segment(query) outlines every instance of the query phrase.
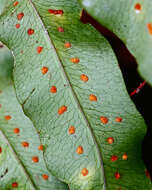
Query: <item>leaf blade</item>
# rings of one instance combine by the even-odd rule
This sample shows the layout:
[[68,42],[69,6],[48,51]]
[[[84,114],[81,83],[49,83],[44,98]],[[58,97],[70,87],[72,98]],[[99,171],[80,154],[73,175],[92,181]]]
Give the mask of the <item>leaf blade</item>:
[[151,63],[151,34],[150,29],[152,16],[151,13],[151,5],[152,7],[151,1],[138,2],[136,1],[118,1],[118,2],[99,0],[94,1],[88,0],[78,0],[84,9],[100,23],[116,34],[124,43],[136,59],[138,64],[138,71],[140,72],[141,76],[145,78],[150,84],[152,84],[151,73],[152,64]]
[[[35,189],[63,189],[67,190],[68,188],[66,185],[60,182],[47,170],[43,157],[43,152],[39,148],[40,144],[40,140],[37,132],[34,128],[31,121],[24,115],[23,111],[16,98],[15,91],[13,87],[12,78],[12,71],[13,61],[12,57],[10,53],[4,46],[0,51],[0,92],[1,90],[0,97],[0,133],[1,131],[0,140],[0,147],[2,148],[2,152],[0,155],[0,161],[1,169],[0,173],[2,177],[0,177],[0,188],[6,189],[12,187],[12,183],[17,183],[19,189],[26,189],[30,190]],[[32,161],[33,157],[38,157],[40,163],[36,164]],[[46,180],[41,176],[45,174],[49,178]],[[5,178],[4,175],[7,166],[7,171]]]
[[[130,149],[133,153],[134,145],[138,155],[132,155],[136,159],[132,163],[132,167],[136,161],[137,156],[142,166],[135,166],[133,174],[139,171],[138,178],[143,180],[142,188],[150,189],[149,182],[145,179],[144,172],[144,166],[140,158],[140,147],[141,141],[145,132],[145,126],[144,122],[129,99],[119,70],[114,55],[106,41],[88,25],[84,26],[78,19],[80,10],[75,1],[71,2],[67,1],[62,2],[58,1],[33,1],[43,19],[45,26],[50,27],[49,34],[58,51],[54,51],[51,45],[48,46],[48,40],[44,43],[46,36],[42,31],[43,37],[39,34],[40,41],[39,42],[46,50],[40,57],[35,53],[36,47],[34,44],[30,49],[26,48],[25,56],[28,56],[25,61],[22,57],[22,63],[19,59],[18,51],[13,46],[13,50],[16,51],[17,67],[15,67],[15,79],[17,94],[21,103],[25,102],[24,109],[29,118],[33,121],[35,127],[41,131],[41,140],[48,146],[45,153],[45,158],[50,170],[58,177],[70,185],[71,189],[102,189],[103,179],[94,173],[102,166],[97,152],[97,147],[92,139],[94,135],[99,145],[101,141],[103,147],[109,147],[108,152],[102,156],[107,157],[104,161],[112,165],[112,174],[110,169],[106,169],[107,180],[109,180],[107,189],[118,188],[122,186],[125,189],[132,187],[134,183],[138,186],[133,188],[138,190],[141,185],[137,179],[132,180],[133,177],[126,174],[129,181],[128,187],[125,187],[126,181],[125,177],[117,181],[114,177],[116,170],[120,163],[123,173],[123,166],[127,167],[130,166],[130,162],[122,162],[121,158],[114,166],[110,162],[109,154],[115,150],[115,146],[111,146],[107,145],[106,138],[115,130],[98,123],[100,119],[98,114],[108,114],[113,128],[117,125],[114,122],[114,116],[118,114],[124,109],[124,113],[127,113],[126,122],[128,128],[123,129],[126,133],[131,132],[131,128],[129,114],[131,118],[137,117],[137,120],[133,121],[134,128],[139,128],[139,132],[134,130],[134,135],[130,135],[133,143]],[[87,121],[91,113],[94,118],[91,124],[94,134],[90,133],[82,115],[82,107],[77,105],[70,86],[65,77],[65,71],[79,101],[83,100],[82,105],[86,115]],[[103,112],[98,101],[96,105],[88,103],[88,95],[96,92],[100,101],[103,97],[105,103]],[[64,16],[59,17],[48,14],[48,7],[54,9],[59,9],[64,8]],[[123,94],[120,102],[116,97],[116,102],[113,106],[113,84],[116,88],[118,98],[120,92]],[[69,126],[73,125],[73,121],[76,126],[76,137],[68,135],[68,130]],[[85,154],[80,157],[76,153],[76,149],[79,145],[83,145]],[[68,107],[67,112],[58,117],[58,110],[63,105]],[[75,65],[69,61],[72,56],[78,56],[80,59],[80,63]],[[89,176],[85,178],[81,175],[82,168],[89,167]],[[81,74],[89,75],[89,83],[83,83],[80,79]],[[68,51],[63,48],[64,44],[67,40],[71,42],[72,48]],[[49,88],[53,85],[57,86],[57,94],[50,94]],[[47,66],[49,72],[44,77],[41,73],[41,68]],[[118,149],[123,145],[123,135],[120,142],[116,145]],[[58,32],[58,27],[64,27],[65,33]],[[57,54],[62,61],[64,72],[57,58]],[[137,132],[139,144],[134,141],[134,136]],[[102,97],[96,88],[100,88],[105,95]],[[38,35],[32,37],[33,43],[38,39]],[[26,40],[26,47],[31,47],[27,45],[32,41]],[[38,26],[35,26],[35,31],[39,31]],[[7,41],[4,34],[2,40]],[[26,34],[26,38],[22,36],[23,40],[28,39]],[[94,67],[94,59],[97,63]],[[120,150],[122,155],[123,146]],[[27,25],[26,32],[30,25]],[[97,165],[94,164],[97,158]],[[33,89],[37,89],[32,94]],[[120,107],[115,110],[115,106]],[[120,124],[124,127],[125,123]],[[69,20],[72,16],[73,20]],[[24,68],[24,76],[22,74]],[[100,81],[104,83],[100,85]],[[129,104],[129,108],[125,104]],[[116,153],[120,152],[117,149]],[[98,182],[94,183],[95,179]],[[116,129],[119,131],[120,127]],[[97,133],[99,129],[99,136]],[[34,59],[31,59],[33,55]],[[110,103],[111,107],[108,107]]]

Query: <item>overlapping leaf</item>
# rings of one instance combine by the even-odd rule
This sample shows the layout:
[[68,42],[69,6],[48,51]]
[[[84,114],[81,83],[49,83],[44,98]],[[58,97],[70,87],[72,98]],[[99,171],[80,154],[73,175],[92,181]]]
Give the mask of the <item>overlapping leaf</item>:
[[[40,142],[38,134],[31,122],[24,114],[21,107],[18,102],[16,98],[15,91],[12,85],[12,78],[11,80],[12,73],[13,59],[10,53],[4,46],[0,51],[0,189],[5,190],[13,188],[16,188],[20,190],[36,190],[34,189],[45,190],[49,189],[52,190],[66,190],[69,188],[64,184],[55,179],[47,169],[43,157],[43,151]],[[34,158],[39,160],[34,160]]]
[[[40,133],[41,141],[45,147],[44,156],[48,167],[53,174],[64,181],[69,184],[70,189],[79,189],[94,190],[109,189],[107,190],[120,189],[147,190],[151,188],[151,184],[145,176],[144,165],[141,159],[141,143],[146,130],[144,121],[132,103],[128,95],[115,57],[108,43],[89,25],[84,25],[79,21],[80,13],[80,8],[75,0],[34,0],[36,1],[21,0],[18,5],[13,8],[13,4],[0,18],[0,37],[14,53],[15,62],[14,73],[15,86],[18,98],[23,107],[25,112]],[[21,20],[17,20],[19,13],[25,13]]]
[[88,0],[78,0],[81,4],[89,14],[93,16],[98,21],[116,34],[125,44],[129,50],[135,57],[139,65],[138,69],[142,76],[152,85],[152,65],[151,61],[152,37],[152,1],[147,0],[141,1],[134,0],[130,1],[120,0],[116,1],[110,0],[94,0],[96,1]]

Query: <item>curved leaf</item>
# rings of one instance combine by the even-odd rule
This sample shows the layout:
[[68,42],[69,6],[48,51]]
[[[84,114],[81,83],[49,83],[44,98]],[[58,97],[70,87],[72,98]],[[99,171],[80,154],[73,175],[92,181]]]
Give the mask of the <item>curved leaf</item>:
[[[145,123],[128,96],[116,59],[109,45],[104,38],[89,25],[83,25],[79,20],[80,9],[75,0],[37,0],[33,1],[23,0],[13,10],[2,15],[0,21],[2,27],[0,29],[0,37],[14,53],[15,62],[14,73],[15,86],[18,98],[23,107],[25,112],[40,133],[40,137],[42,142],[46,148],[44,154],[47,165],[53,174],[64,181],[69,184],[70,189],[76,189],[97,190],[106,189],[141,190],[150,189],[151,185],[145,175],[143,162],[141,160],[141,143],[146,131]],[[18,13],[25,13],[20,22],[17,18]],[[103,166],[104,166],[107,188],[104,183]],[[14,27],[19,23],[19,28]],[[101,160],[103,157],[103,165]]]
[[95,18],[99,22],[105,26],[117,35],[125,44],[129,50],[135,57],[139,65],[138,69],[141,74],[148,82],[152,84],[152,66],[151,59],[152,39],[152,12],[151,14],[152,1],[146,0],[142,1],[132,0],[133,1],[118,0],[117,2],[112,0],[94,0],[96,1],[88,0],[78,0],[87,12]]
[[[43,190],[48,190],[46,189],[55,190],[66,190],[69,188],[64,184],[55,179],[47,169],[43,157],[43,152],[40,148],[40,142],[38,134],[31,122],[24,114],[21,107],[17,101],[11,78],[12,73],[13,59],[9,51],[4,46],[0,51],[0,189],[9,189],[17,186],[19,190],[36,190],[34,189]],[[37,163],[33,161],[34,157],[39,159]]]

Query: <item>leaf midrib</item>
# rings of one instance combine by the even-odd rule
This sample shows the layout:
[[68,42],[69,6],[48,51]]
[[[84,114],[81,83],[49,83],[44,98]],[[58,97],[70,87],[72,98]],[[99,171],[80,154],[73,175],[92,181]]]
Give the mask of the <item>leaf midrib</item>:
[[[46,36],[47,36],[47,38],[52,49],[54,50],[56,58],[58,61],[58,63],[61,69],[62,73],[63,74],[66,81],[70,88],[71,93],[78,107],[83,118],[86,123],[91,134],[95,145],[96,145],[96,149],[97,149],[98,156],[100,160],[102,173],[103,173],[104,182],[103,186],[104,190],[106,190],[106,186],[105,183],[106,185],[105,179],[104,170],[102,158],[98,145],[96,141],[95,135],[93,133],[90,122],[88,121],[85,113],[75,92],[74,91],[67,75],[62,64],[62,62],[59,55],[56,50],[53,42],[50,37],[43,21],[41,18],[41,17],[36,7],[32,1],[33,0],[28,0],[30,3],[41,24]],[[31,121],[31,118],[30,119]]]

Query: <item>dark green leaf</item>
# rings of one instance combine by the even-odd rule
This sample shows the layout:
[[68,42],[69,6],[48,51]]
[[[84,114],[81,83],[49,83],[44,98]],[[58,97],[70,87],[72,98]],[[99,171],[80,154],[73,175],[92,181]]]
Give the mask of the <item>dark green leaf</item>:
[[152,52],[151,54],[152,44],[152,14],[151,9],[152,5],[152,1],[147,0],[141,1],[134,0],[130,1],[120,0],[115,1],[111,0],[78,0],[87,12],[92,16],[99,22],[116,34],[125,44],[129,50],[135,57],[139,65],[138,69],[142,76],[152,85],[152,67],[151,58]]

